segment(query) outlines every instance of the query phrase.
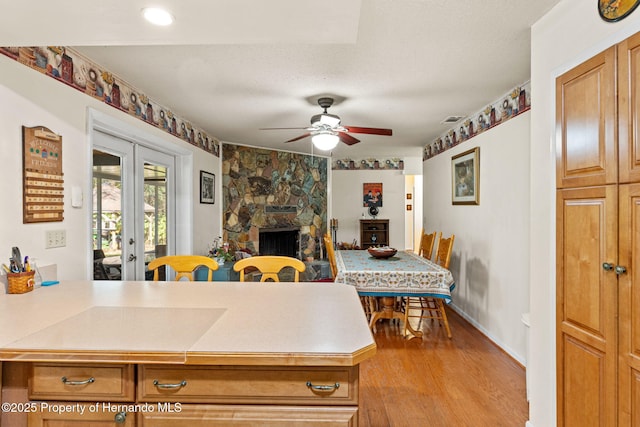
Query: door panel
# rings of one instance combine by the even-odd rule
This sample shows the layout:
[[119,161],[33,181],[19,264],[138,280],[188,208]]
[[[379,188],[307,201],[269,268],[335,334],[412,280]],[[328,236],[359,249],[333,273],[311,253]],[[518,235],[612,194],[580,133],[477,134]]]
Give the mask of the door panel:
[[639,128],[640,112],[640,59],[640,33],[621,43],[618,47],[619,68],[618,66],[619,80],[618,96],[619,106],[619,148],[620,152],[619,173],[619,183],[640,182],[640,132]]
[[617,242],[617,185],[558,191],[557,206],[557,315],[558,334],[557,339],[558,422],[558,426],[589,425],[615,425],[616,415],[617,315],[616,272],[603,269],[603,263],[616,264]]
[[556,132],[557,156],[557,188],[565,188],[608,184],[617,182],[616,124],[615,65],[616,49],[613,47],[559,77],[556,82]]
[[175,252],[167,246],[173,241],[175,229],[173,225],[175,216],[174,205],[174,184],[175,162],[174,157],[142,146],[137,145],[135,150],[136,166],[136,216],[143,220],[138,222],[136,230],[136,260],[145,260],[135,264],[137,270],[136,277],[144,278],[147,264],[158,256],[162,256]]
[[640,183],[639,184],[621,185],[619,191],[620,204],[619,237],[619,257],[618,264],[626,268],[626,273],[619,275],[619,289],[620,295],[619,302],[620,320],[619,324],[620,346],[620,403],[621,425],[640,425],[640,290],[637,285],[640,281],[640,271],[636,268],[640,251]]
[[[602,374],[606,368],[606,355],[600,351],[586,345],[580,341],[564,335],[564,358],[562,362],[565,369],[564,392],[565,398],[562,409],[566,421],[565,426],[585,427],[590,426],[596,427],[601,426],[600,420],[604,419],[604,408],[605,400],[601,398],[606,392]],[[574,387],[579,387],[580,393],[572,392]]]

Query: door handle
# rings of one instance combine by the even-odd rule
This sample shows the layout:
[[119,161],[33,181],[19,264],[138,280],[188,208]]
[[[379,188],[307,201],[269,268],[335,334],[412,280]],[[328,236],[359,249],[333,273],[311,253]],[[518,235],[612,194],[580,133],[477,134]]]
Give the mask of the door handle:
[[128,260],[129,262],[134,261],[138,258],[133,254],[130,254],[127,260]]
[[615,271],[617,275],[620,275],[626,273],[627,270],[626,267],[617,265],[619,266],[617,266],[615,267]]
[[613,264],[605,262],[602,265],[603,269],[607,271],[610,271],[614,269],[614,268]]

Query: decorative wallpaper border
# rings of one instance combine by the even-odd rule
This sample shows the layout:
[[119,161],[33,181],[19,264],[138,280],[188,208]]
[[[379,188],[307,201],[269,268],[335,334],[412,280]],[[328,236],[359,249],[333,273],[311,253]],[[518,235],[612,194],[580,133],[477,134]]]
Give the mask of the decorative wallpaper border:
[[501,100],[497,101],[465,119],[458,129],[454,128],[443,134],[432,142],[424,147],[423,154],[423,161],[433,157],[483,132],[501,124],[518,115],[531,109],[530,88],[530,82],[528,81],[523,84],[515,88],[504,96]]
[[336,159],[332,160],[332,169],[335,170],[404,170],[404,160],[399,158],[383,159],[376,159],[372,158],[362,159],[354,159],[347,158],[343,159]]
[[143,121],[206,151],[220,158],[220,141],[216,138],[208,135],[202,130],[195,127],[189,122],[176,116],[167,108],[153,101],[147,96],[120,78],[69,47],[59,46],[33,47],[0,47],[0,53],[73,88],[102,101],[111,106]]

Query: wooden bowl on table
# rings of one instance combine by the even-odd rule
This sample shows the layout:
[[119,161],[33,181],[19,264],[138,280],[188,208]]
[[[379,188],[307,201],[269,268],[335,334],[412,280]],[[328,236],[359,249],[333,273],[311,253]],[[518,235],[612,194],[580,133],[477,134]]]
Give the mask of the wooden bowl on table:
[[372,257],[380,259],[384,259],[392,257],[397,253],[397,249],[389,247],[371,247],[367,249],[369,253]]

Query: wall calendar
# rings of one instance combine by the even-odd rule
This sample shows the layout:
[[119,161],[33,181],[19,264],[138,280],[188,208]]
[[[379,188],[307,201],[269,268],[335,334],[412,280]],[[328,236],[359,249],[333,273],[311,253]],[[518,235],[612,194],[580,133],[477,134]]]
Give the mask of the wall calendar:
[[23,223],[46,222],[54,222],[63,221],[64,207],[64,183],[62,169],[62,137],[54,133],[44,126],[27,127],[23,126]]

